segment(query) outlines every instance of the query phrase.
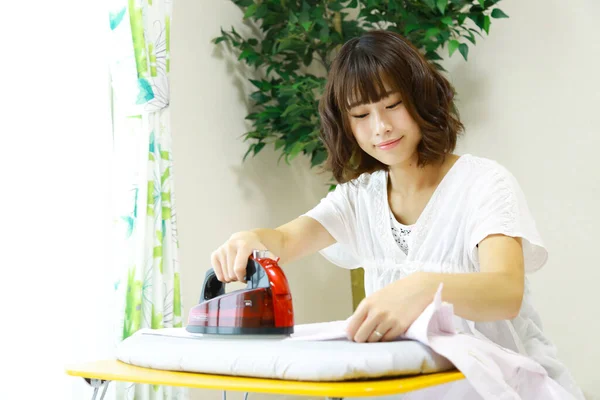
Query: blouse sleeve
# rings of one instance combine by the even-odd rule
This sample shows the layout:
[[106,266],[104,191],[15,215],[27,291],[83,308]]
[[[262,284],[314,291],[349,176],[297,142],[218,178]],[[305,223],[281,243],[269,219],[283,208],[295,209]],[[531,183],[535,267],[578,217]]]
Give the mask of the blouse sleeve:
[[506,169],[498,165],[478,186],[477,199],[471,212],[471,221],[468,231],[467,244],[469,248],[469,256],[474,265],[479,266],[477,245],[490,234],[502,234],[513,237],[520,237],[522,241],[525,267],[525,272],[530,273],[536,271],[545,265],[548,254],[537,228],[533,217],[528,207],[524,193],[514,176]]
[[313,209],[302,215],[313,218],[321,224],[332,236],[336,241],[336,243],[320,251],[321,255],[334,264],[343,268],[352,269],[359,267],[359,258],[355,251],[355,243],[356,222],[354,202],[355,198],[354,194],[355,188],[352,187],[350,183],[336,185],[336,189],[330,192]]

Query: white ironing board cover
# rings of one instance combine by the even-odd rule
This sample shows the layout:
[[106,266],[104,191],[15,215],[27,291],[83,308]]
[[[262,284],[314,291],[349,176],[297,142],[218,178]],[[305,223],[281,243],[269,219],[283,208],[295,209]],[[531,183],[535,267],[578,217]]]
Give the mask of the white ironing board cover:
[[[330,335],[322,329],[327,324],[308,324],[295,326],[295,337],[290,338],[274,337],[239,337],[189,334],[184,328],[142,329],[119,344],[116,357],[125,363],[154,369],[277,379],[309,381],[339,381],[363,378],[373,378],[438,372],[452,369],[453,365],[446,359],[417,341],[410,340],[376,343],[358,343]],[[336,321],[333,325],[338,327],[345,321]]]

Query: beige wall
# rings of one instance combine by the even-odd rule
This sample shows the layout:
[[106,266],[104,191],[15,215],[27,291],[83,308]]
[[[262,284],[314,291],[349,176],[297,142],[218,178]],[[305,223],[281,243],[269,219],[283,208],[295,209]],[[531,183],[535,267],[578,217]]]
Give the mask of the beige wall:
[[[592,361],[600,359],[600,349],[594,337],[600,328],[599,312],[591,307],[599,302],[592,294],[600,277],[598,257],[593,252],[600,236],[594,228],[600,221],[600,212],[596,207],[600,193],[595,153],[600,146],[598,107],[600,103],[600,43],[591,21],[600,14],[598,3],[591,0],[558,1],[536,0],[530,1],[504,0],[501,7],[512,18],[494,21],[490,37],[471,50],[469,63],[462,62],[457,53],[447,65],[459,93],[459,104],[468,132],[458,151],[496,158],[516,175],[523,187],[552,257],[546,268],[532,277],[537,302],[549,334],[558,345],[559,353],[586,391],[600,395],[600,383]],[[327,193],[326,177],[318,177],[301,158],[291,167],[277,164],[278,154],[266,149],[258,158],[242,163],[241,159],[248,146],[237,139],[246,129],[243,119],[246,114],[246,84],[236,65],[224,58],[210,41],[222,27],[234,26],[242,32],[241,12],[228,0],[179,0],[175,3],[172,37],[172,113],[177,203],[185,311],[197,302],[204,275],[209,266],[211,252],[233,232],[256,227],[275,227],[306,211]],[[316,255],[286,268],[295,302],[298,323],[344,318],[352,312],[349,273],[331,265]],[[219,398],[221,393],[193,391],[193,399]],[[242,398],[236,393],[229,398]]]

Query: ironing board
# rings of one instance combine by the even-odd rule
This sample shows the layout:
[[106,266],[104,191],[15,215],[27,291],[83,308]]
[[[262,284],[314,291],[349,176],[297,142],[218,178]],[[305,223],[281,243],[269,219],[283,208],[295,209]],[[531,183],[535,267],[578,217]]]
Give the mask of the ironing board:
[[103,399],[109,383],[113,381],[171,386],[181,386],[191,388],[227,390],[258,393],[282,394],[304,396],[321,396],[331,400],[338,400],[351,397],[388,395],[406,393],[463,379],[464,375],[456,370],[396,378],[389,378],[334,382],[292,381],[273,379],[238,377],[232,376],[158,370],[132,365],[116,360],[104,360],[67,366],[66,371],[68,375],[85,378],[94,388],[92,400],[96,400],[98,393],[102,390],[99,400]]

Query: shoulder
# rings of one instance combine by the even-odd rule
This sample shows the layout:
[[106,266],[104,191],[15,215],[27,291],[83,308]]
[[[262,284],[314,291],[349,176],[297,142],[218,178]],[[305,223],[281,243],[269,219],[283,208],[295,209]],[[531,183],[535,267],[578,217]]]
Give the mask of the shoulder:
[[486,188],[492,189],[500,187],[518,185],[515,177],[511,171],[505,166],[499,162],[489,158],[477,156],[469,154],[464,154],[461,158],[462,165],[460,177],[463,182],[468,183],[468,185],[478,190]]
[[497,161],[489,158],[467,154],[460,157],[466,167],[466,170],[473,176],[507,175],[511,175],[510,171],[503,165]]
[[470,155],[466,155],[463,163],[462,189],[469,200],[469,203],[473,209],[485,206],[500,208],[514,208],[526,202],[525,194],[514,174],[505,166],[498,161],[487,158]]
[[344,183],[338,184],[336,189],[348,195],[357,197],[372,196],[382,190],[385,186],[387,174],[387,171],[383,170],[379,170],[371,173],[364,173],[354,179]]

